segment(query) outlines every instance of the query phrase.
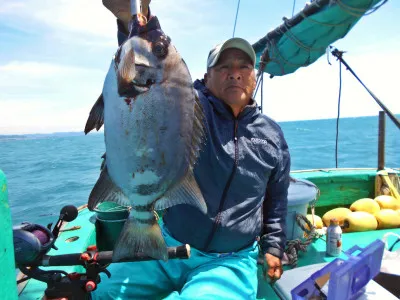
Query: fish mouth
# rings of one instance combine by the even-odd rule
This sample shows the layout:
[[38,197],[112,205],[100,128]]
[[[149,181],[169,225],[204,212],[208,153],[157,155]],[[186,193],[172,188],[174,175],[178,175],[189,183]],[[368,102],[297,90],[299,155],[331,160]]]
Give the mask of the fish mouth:
[[132,92],[136,94],[136,96],[147,92],[149,91],[151,87],[155,82],[154,80],[148,79],[145,84],[140,83],[135,80],[133,80],[131,84],[132,88]]
[[149,79],[148,79],[145,84],[140,83],[135,80],[132,81],[132,87],[138,91],[138,92],[143,93],[148,91],[155,82],[153,80]]
[[139,82],[135,80],[134,80],[127,85],[120,85],[118,93],[119,91],[120,96],[127,97],[136,97],[140,95],[149,91],[151,87],[155,82],[154,80],[148,79],[145,84]]
[[137,96],[141,94],[146,93],[150,88],[150,87],[138,85],[132,84],[130,92],[130,96]]

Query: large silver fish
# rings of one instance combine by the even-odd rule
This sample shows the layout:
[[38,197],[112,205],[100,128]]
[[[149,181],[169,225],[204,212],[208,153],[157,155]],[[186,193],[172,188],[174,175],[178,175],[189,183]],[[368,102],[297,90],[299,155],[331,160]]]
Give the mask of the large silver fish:
[[100,176],[89,197],[88,206],[91,210],[102,201],[112,201],[132,207],[129,217],[125,224],[114,249],[113,260],[118,261],[139,252],[143,253],[157,259],[168,260],[167,249],[158,225],[155,211],[179,204],[191,204],[206,212],[206,205],[200,190],[193,176],[193,170],[204,136],[203,113],[193,88],[191,77],[186,65],[166,35],[161,31],[157,18],[153,17],[146,25],[135,24],[128,40],[121,45],[113,59],[104,83],[103,91],[90,113],[85,130],[85,134],[96,127],[97,131],[104,123],[106,152]]

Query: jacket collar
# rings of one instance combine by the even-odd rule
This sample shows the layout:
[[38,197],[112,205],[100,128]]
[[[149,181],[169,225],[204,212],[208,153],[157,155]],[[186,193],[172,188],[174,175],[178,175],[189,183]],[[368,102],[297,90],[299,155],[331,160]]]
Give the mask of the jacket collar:
[[[194,88],[202,93],[208,100],[213,107],[218,113],[226,118],[231,119],[235,119],[232,110],[229,105],[228,105],[221,100],[212,95],[205,85],[203,78],[202,80],[196,80],[194,83]],[[247,119],[259,114],[257,102],[253,99],[251,99],[250,103],[242,110],[238,116],[237,120]]]

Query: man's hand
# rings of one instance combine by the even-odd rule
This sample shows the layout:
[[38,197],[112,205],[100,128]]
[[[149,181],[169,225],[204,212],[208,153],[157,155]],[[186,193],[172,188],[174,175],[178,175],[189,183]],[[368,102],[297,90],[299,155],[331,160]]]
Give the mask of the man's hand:
[[[126,30],[128,30],[128,26],[129,22],[131,19],[130,4],[130,0],[102,0],[103,5],[114,14],[115,17],[123,22],[124,25]],[[148,17],[148,10],[151,0],[141,0],[141,12],[144,16]]]
[[279,279],[283,273],[282,264],[281,259],[268,253],[266,253],[264,257],[264,278],[267,279],[267,274],[272,283]]

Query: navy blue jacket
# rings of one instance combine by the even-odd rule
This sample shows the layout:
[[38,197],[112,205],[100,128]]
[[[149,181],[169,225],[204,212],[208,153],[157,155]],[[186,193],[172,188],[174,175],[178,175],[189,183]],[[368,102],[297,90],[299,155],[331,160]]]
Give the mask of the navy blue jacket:
[[[287,207],[287,193],[289,185],[290,157],[287,144],[278,124],[260,112],[254,100],[235,118],[229,106],[212,95],[207,89],[202,81],[197,80],[194,84],[206,117],[206,141],[194,169],[194,175],[206,202],[208,211],[206,215],[190,205],[179,205],[169,208],[162,219],[173,237],[183,243],[187,243],[200,250],[223,253],[237,251],[249,246],[261,235],[260,244],[262,252],[282,257],[286,241],[285,230]],[[123,42],[126,37],[119,26],[119,43]]]

